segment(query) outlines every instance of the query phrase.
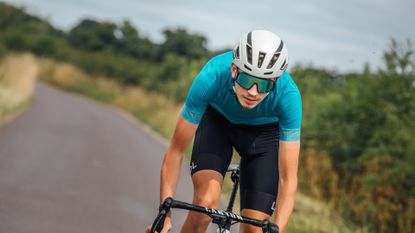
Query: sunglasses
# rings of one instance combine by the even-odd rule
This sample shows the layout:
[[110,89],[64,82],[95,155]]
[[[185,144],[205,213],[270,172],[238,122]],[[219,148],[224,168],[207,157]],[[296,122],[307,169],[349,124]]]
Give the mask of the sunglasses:
[[257,86],[258,93],[267,93],[273,90],[275,86],[275,80],[271,79],[268,79],[258,78],[239,71],[236,78],[236,82],[242,87],[247,90],[249,90],[255,83]]

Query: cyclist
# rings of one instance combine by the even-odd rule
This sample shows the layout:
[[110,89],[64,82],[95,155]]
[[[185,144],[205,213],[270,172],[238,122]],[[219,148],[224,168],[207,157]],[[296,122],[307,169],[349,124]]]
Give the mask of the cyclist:
[[[302,114],[301,96],[296,85],[286,70],[288,63],[288,53],[285,43],[274,33],[264,30],[254,30],[242,36],[233,51],[226,52],[213,58],[205,65],[192,84],[178,120],[173,137],[164,158],[161,171],[160,201],[175,195],[184,150],[195,136],[190,166],[194,188],[193,204],[214,208],[218,206],[224,174],[231,160],[233,147],[241,157],[240,166],[240,200],[241,215],[257,219],[268,219],[276,211],[275,223],[279,226],[281,232],[285,232],[293,209],[297,185],[297,174],[300,145],[300,129]],[[211,219],[201,213],[189,212],[181,231],[183,233],[194,233],[205,232]],[[239,231],[244,233],[261,232],[261,229],[242,223]],[[171,216],[168,216],[162,233],[167,232],[171,227]]]

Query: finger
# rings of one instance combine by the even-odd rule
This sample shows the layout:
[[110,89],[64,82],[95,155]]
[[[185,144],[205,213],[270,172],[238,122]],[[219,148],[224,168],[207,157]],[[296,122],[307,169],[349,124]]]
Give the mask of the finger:
[[171,231],[171,227],[167,227],[163,228],[163,229],[161,233],[167,233]]
[[149,225],[148,227],[147,225],[146,232],[146,233],[150,233],[151,231],[151,225]]

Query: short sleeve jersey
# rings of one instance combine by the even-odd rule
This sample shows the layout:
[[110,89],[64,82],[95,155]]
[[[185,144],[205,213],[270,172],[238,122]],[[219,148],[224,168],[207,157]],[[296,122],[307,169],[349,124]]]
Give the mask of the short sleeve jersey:
[[231,76],[231,64],[233,60],[232,53],[233,52],[229,51],[215,57],[210,60],[202,69],[193,82],[185,102],[181,111],[181,116],[193,124],[198,124],[202,117],[208,104],[209,104],[228,119],[231,123],[238,124],[257,125],[278,122],[279,126],[280,140],[285,141],[296,141],[300,139],[300,131],[302,115],[302,105],[300,92],[288,72],[284,72],[277,81],[275,88],[256,106],[252,109],[245,109],[239,103],[234,92],[234,83]]

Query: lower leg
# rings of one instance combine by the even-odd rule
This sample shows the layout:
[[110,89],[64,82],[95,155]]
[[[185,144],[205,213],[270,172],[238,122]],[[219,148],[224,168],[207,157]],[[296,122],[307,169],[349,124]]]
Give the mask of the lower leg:
[[[242,216],[260,220],[265,220],[270,218],[271,217],[267,214],[260,211],[249,209],[244,209],[240,212]],[[239,233],[262,233],[262,229],[260,227],[256,227],[248,224],[241,224]]]
[[[211,170],[202,170],[193,174],[192,178],[194,189],[193,204],[196,205],[212,208],[217,208],[219,201],[220,196],[223,177],[219,172]],[[190,211],[181,230],[181,233],[205,233],[209,224],[212,219],[204,214],[199,213]]]
[[197,213],[190,212],[187,217],[181,230],[181,233],[205,233],[209,224],[211,220],[210,217],[206,216],[205,214]]

